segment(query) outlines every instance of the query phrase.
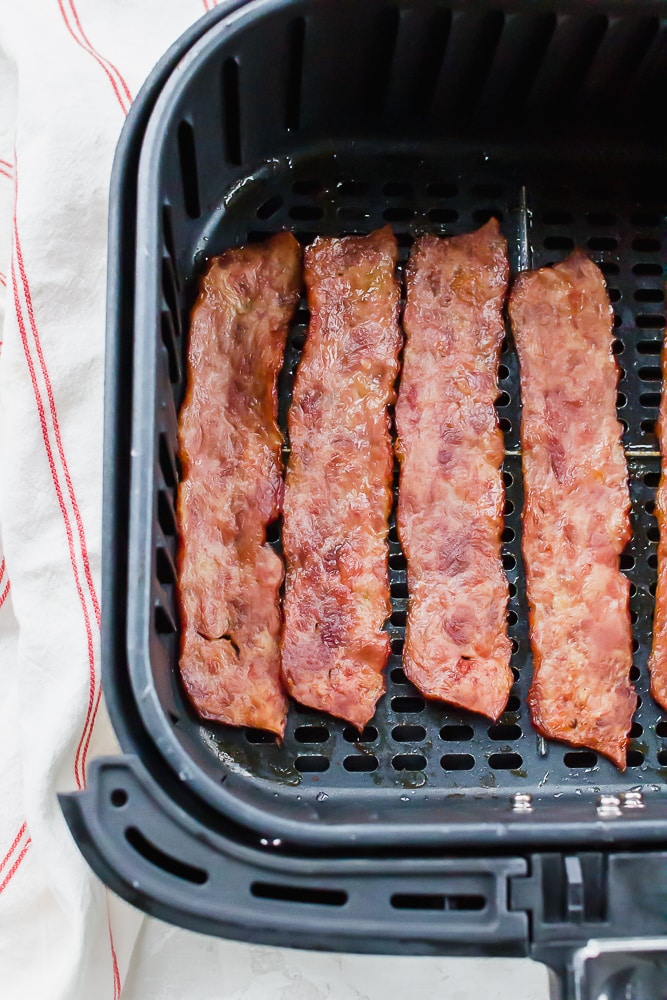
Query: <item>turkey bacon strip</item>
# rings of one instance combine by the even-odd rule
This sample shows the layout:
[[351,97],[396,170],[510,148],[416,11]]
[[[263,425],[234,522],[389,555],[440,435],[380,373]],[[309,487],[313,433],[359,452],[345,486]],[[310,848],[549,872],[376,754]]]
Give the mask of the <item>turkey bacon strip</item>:
[[632,641],[629,611],[629,582],[620,570],[619,558],[630,537],[628,474],[616,411],[618,368],[613,351],[613,315],[602,274],[582,251],[576,251],[560,264],[520,274],[511,293],[509,311],[520,360],[522,404],[522,457],[524,477],[523,543],[534,669],[529,701],[534,725],[544,736],[596,750],[625,770],[628,736],[637,700],[629,675],[632,664]]
[[393,402],[402,337],[398,323],[400,293],[395,274],[397,243],[388,226],[365,237],[319,238],[305,251],[305,275],[311,319],[303,354],[297,373],[288,423],[291,450],[286,479],[283,538],[286,566],[282,671],[287,690],[297,701],[348,721],[362,730],[385,688],[383,673],[390,650],[388,635],[381,629],[390,612],[387,536],[392,497],[392,454],[388,405]]
[[417,241],[409,261],[404,325],[407,338],[396,416],[400,473],[398,516],[399,537],[407,560],[409,602],[403,664],[405,673],[424,695],[497,719],[506,705],[513,679],[509,663],[511,650],[506,623],[508,587],[501,560],[504,499],[502,471],[504,444],[495,409],[499,355],[504,332],[503,309],[509,274],[507,247],[495,218],[475,232],[446,239],[426,235]]
[[656,496],[655,513],[659,528],[658,559],[658,573],[653,630],[653,643],[648,665],[651,678],[651,693],[661,707],[667,711],[667,340],[664,340],[662,350],[662,379],[663,389],[660,404],[659,417],[656,428],[662,460],[661,476]]
[[187,389],[179,420],[179,454],[183,473],[178,493],[179,559],[179,597],[182,632],[180,670],[185,690],[200,716],[223,723],[260,728],[283,736],[288,705],[280,680],[280,616],[279,591],[283,578],[282,560],[266,543],[266,528],[281,512],[283,490],[281,455],[282,436],[277,425],[277,377],[282,366],[289,323],[299,297],[301,282],[301,250],[294,237],[284,232],[259,245],[230,250],[212,261],[202,280],[199,297],[193,308],[187,362]]

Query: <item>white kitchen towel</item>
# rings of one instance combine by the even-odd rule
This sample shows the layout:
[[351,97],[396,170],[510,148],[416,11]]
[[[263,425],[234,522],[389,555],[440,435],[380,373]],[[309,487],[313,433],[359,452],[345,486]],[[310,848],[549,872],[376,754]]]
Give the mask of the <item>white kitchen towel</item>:
[[108,182],[115,146],[132,99],[161,53],[216,0],[4,0],[0,5],[0,509],[0,994],[3,1000],[119,1000],[245,998],[352,998],[401,996],[420,983],[441,996],[531,1000],[544,994],[544,972],[530,965],[322,956],[215,941],[149,921],[109,893],[90,872],[69,835],[55,793],[85,786],[87,762],[98,753],[114,752],[115,742],[101,702],[99,658],[103,375]]

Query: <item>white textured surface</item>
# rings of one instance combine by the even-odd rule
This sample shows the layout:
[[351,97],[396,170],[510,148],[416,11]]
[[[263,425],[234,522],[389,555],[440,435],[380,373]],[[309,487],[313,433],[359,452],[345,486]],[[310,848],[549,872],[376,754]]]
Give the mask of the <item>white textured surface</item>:
[[[413,958],[305,952],[217,941],[168,927],[154,919],[145,923],[137,940],[141,961],[133,964],[123,992],[123,1000],[284,1000],[409,1000],[423,997],[435,1000],[545,1000],[548,996],[547,974],[544,967],[526,960]],[[197,955],[197,968],[193,975],[192,955]]]
[[96,612],[102,546],[100,516],[107,191],[113,153],[130,99],[162,52],[213,0],[7,0],[0,4],[0,320],[3,345],[0,360],[0,732],[0,988],[1,1000],[120,1000],[151,1000],[387,1000],[425,995],[454,1000],[539,1000],[546,995],[545,971],[526,962],[376,958],[305,953],[215,941],[150,921],[105,891],[87,867],[69,835],[56,800],[56,791],[73,789],[82,778],[88,738],[87,758],[115,749],[105,711],[93,712],[99,689],[99,631]]

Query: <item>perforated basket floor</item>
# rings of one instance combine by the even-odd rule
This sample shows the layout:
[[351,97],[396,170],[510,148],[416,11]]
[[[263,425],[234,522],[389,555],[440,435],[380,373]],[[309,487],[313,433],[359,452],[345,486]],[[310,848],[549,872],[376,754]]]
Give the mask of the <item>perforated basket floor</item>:
[[[525,699],[531,677],[524,576],[520,551],[522,486],[519,440],[520,403],[517,359],[509,332],[503,347],[498,411],[505,438],[506,524],[503,537],[503,561],[510,582],[509,631],[513,647],[514,685],[506,712],[498,724],[441,704],[426,703],[400,670],[407,601],[405,563],[392,521],[389,557],[393,611],[388,626],[393,652],[387,670],[387,692],[364,734],[326,715],[292,704],[283,746],[266,733],[203,724],[194,717],[175,686],[171,722],[207,769],[274,786],[280,796],[313,791],[321,803],[332,793],[422,788],[432,796],[511,795],[516,792],[573,796],[639,788],[662,792],[667,766],[667,725],[649,694],[646,662],[650,640],[656,570],[657,527],[652,513],[659,468],[654,429],[660,390],[659,354],[665,319],[662,257],[667,191],[649,171],[604,178],[563,166],[550,181],[543,165],[504,168],[482,158],[456,164],[400,155],[349,160],[342,155],[277,163],[253,176],[227,205],[222,224],[202,237],[201,256],[289,228],[306,244],[318,234],[364,233],[389,222],[397,234],[404,263],[415,235],[425,232],[447,235],[468,231],[496,215],[508,239],[514,272],[527,264],[538,267],[561,259],[576,245],[584,247],[604,271],[615,311],[616,351],[622,370],[618,400],[631,479],[633,538],[621,563],[630,580],[635,659],[632,673],[640,698],[625,775],[594,753],[539,739],[531,725]],[[293,378],[306,334],[309,312],[304,298],[292,327],[280,391],[280,415],[284,429]],[[161,641],[168,646],[175,676],[176,643],[172,569],[162,581],[171,603],[161,618]],[[173,539],[173,517],[164,517],[163,532]],[[280,551],[280,525],[273,525],[271,541]]]

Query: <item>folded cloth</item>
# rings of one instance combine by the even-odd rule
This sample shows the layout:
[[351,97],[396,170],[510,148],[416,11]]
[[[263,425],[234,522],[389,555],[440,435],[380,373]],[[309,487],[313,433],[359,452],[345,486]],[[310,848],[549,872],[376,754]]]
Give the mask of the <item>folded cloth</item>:
[[[186,27],[213,6],[216,0],[28,0],[0,6],[0,485],[0,921],[0,994],[4,1000],[102,1000],[168,998],[263,997],[333,998],[375,996],[378,983],[385,983],[383,997],[391,996],[393,982],[414,982],[415,967],[425,983],[465,981],[471,970],[424,960],[388,980],[389,960],[313,956],[211,940],[150,921],[107,891],[89,870],[67,830],[55,793],[85,786],[87,761],[117,748],[100,696],[100,604],[102,433],[107,197],[114,149],[129,106],[153,64]],[[484,981],[464,995],[491,995],[487,972]],[[515,996],[515,969],[503,997]],[[375,986],[363,986],[363,968]]]

